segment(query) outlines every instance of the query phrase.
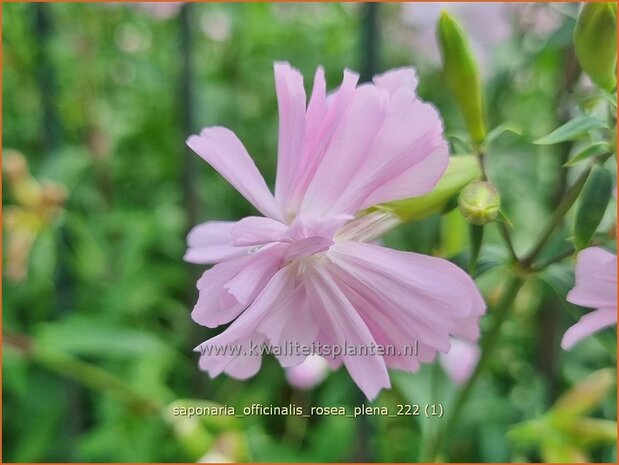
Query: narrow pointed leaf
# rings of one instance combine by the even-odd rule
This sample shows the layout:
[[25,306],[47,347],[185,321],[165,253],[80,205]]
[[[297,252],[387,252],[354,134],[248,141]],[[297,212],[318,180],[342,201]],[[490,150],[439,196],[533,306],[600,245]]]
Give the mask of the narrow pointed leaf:
[[604,154],[610,153],[612,149],[610,145],[606,142],[597,142],[590,145],[585,148],[563,165],[565,167],[570,167],[580,162],[592,157]]
[[535,144],[542,145],[549,145],[576,139],[582,136],[591,130],[607,127],[605,123],[598,118],[587,116],[583,116],[572,119],[549,134],[534,141]]
[[600,223],[603,217],[612,193],[612,178],[610,173],[602,167],[595,166],[588,178],[581,194],[580,204],[577,211],[574,232],[574,243],[577,250],[581,250],[587,246]]

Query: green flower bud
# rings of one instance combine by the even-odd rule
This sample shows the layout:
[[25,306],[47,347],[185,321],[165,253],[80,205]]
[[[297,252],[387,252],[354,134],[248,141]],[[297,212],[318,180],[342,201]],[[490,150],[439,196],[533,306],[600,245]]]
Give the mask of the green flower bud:
[[598,2],[592,2],[584,5],[579,15],[573,37],[576,54],[582,68],[598,87],[611,92],[616,86],[616,77],[615,73],[617,48],[617,7],[616,3]]
[[478,144],[484,140],[486,133],[483,110],[481,86],[478,68],[474,57],[472,53],[465,33],[459,24],[447,12],[442,12],[438,24],[438,39],[443,63],[444,75],[448,86],[454,97],[459,108],[463,115],[473,141]]
[[435,187],[430,193],[423,196],[391,202],[379,205],[371,208],[386,211],[395,215],[403,222],[417,221],[437,213],[441,213],[455,208],[455,199],[461,189],[471,181],[481,176],[481,170],[475,157],[471,155],[450,157],[447,169]]
[[500,195],[494,186],[487,182],[483,181],[473,181],[463,188],[458,198],[458,206],[463,216],[471,223],[475,225],[483,225],[488,223],[495,219],[499,213],[500,203]]

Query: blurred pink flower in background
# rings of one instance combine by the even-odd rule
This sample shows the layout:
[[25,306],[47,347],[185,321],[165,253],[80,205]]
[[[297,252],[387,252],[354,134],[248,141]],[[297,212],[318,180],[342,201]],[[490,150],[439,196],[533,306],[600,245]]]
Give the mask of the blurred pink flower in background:
[[286,369],[286,378],[291,386],[303,390],[310,389],[322,383],[329,373],[329,366],[327,361],[322,356],[316,355],[310,355],[300,364]]
[[471,46],[483,72],[487,74],[492,67],[493,52],[515,36],[517,26],[537,35],[547,35],[561,24],[563,14],[556,8],[552,8],[548,5],[524,4],[516,4],[500,2],[485,2],[481,3],[471,2],[407,2],[402,4],[402,21],[413,29],[413,46],[415,51],[435,66],[440,65],[440,57],[436,35],[436,26],[441,11],[446,10],[455,16],[462,24],[471,41]]
[[155,18],[160,20],[164,20],[172,18],[176,16],[185,2],[138,2],[136,5],[141,9],[150,13]]
[[451,343],[451,348],[449,352],[445,354],[440,354],[439,361],[444,370],[454,383],[459,385],[464,383],[469,379],[476,367],[481,354],[479,346],[456,338],[452,338]]
[[575,287],[567,294],[567,300],[573,304],[596,309],[580,318],[580,320],[566,331],[561,343],[563,349],[568,350],[581,340],[607,327],[616,325],[617,319],[617,259],[616,255],[598,247],[591,247],[581,251],[578,255],[575,273]]
[[[479,336],[479,319],[486,307],[472,279],[458,267],[443,259],[395,250],[367,243],[385,232],[380,222],[375,230],[365,216],[354,216],[375,204],[426,194],[432,190],[448,165],[448,152],[438,111],[415,96],[416,78],[412,68],[398,69],[375,77],[373,83],[357,86],[358,75],[346,70],[341,86],[328,96],[322,67],[316,71],[313,90],[307,106],[302,74],[285,63],[275,64],[276,91],[279,105],[279,137],[277,174],[274,197],[242,143],[231,131],[222,127],[205,128],[186,143],[235,187],[261,214],[233,222],[211,221],[197,226],[189,233],[186,261],[215,265],[198,280],[199,297],[191,317],[202,326],[214,327],[233,322],[224,332],[195,348],[201,353],[200,367],[213,377],[223,373],[244,380],[258,372],[262,357],[251,349],[262,344],[284,347],[291,343],[309,347],[313,342],[335,346],[369,347],[374,344],[395,346],[397,355],[344,353],[328,360],[333,369],[343,363],[356,383],[370,399],[390,384],[387,367],[416,371],[421,363],[433,360],[438,351],[449,352],[451,334],[474,342]],[[298,353],[275,354],[283,367],[297,366],[307,358]],[[417,355],[398,355],[417,342]]]

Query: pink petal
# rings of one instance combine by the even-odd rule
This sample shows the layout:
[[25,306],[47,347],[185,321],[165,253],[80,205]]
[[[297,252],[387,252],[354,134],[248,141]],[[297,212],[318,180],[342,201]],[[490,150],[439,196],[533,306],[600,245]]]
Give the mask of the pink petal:
[[281,211],[277,205],[263,178],[243,145],[233,132],[223,127],[203,128],[200,135],[192,135],[187,140],[187,145],[205,160],[216,170],[238,191],[264,215],[278,220],[282,219]]
[[[329,327],[335,343],[342,347],[346,345],[361,346],[369,346],[375,343],[371,333],[357,312],[333,280],[311,269],[305,273],[307,294],[312,310],[316,314],[321,326]],[[348,371],[355,382],[370,400],[374,399],[381,389],[391,387],[385,363],[382,357],[377,355],[359,356],[343,354],[342,359]]]
[[280,355],[276,355],[282,367],[291,367],[303,362],[306,357],[300,348],[304,346],[311,348],[312,342],[316,340],[319,329],[318,322],[309,308],[303,286],[299,286],[286,297],[287,305],[282,305],[270,312],[257,329],[258,332],[265,335],[272,346],[279,346],[283,351]]
[[298,258],[310,256],[326,251],[334,242],[334,240],[323,237],[310,237],[295,242],[286,249],[285,260],[288,261]]
[[[318,81],[313,93],[308,114],[311,108],[312,113],[307,115],[310,132],[307,136],[314,136],[305,140],[301,166],[292,196],[288,203],[290,208],[296,211],[323,158],[334,133],[344,118],[344,114],[349,105],[351,100],[355,93],[355,89],[358,79],[358,75],[345,69],[343,80],[340,88],[333,92],[326,101],[327,111],[322,114],[324,110],[321,93],[322,83]],[[316,105],[313,104],[314,96],[316,96]]]
[[290,227],[286,235],[286,240],[292,242],[304,239],[310,237],[318,236],[326,238],[332,238],[339,227],[349,220],[353,219],[353,215],[335,215],[331,217],[319,217],[304,215],[297,215]]
[[281,241],[283,237],[288,230],[289,227],[278,221],[268,218],[251,216],[243,219],[236,223],[231,229],[230,233],[232,237],[234,245],[241,246],[259,245],[268,243]]
[[398,89],[403,88],[411,92],[415,92],[417,85],[416,71],[410,67],[403,67],[405,68],[394,69],[379,75],[374,76],[373,81],[376,85],[376,86],[385,90],[390,94],[394,94]]
[[246,305],[250,304],[271,278],[282,266],[284,260],[283,255],[285,247],[281,245],[273,245],[266,248],[254,255],[255,259],[249,262],[236,273],[236,275],[226,282],[223,287],[222,301],[227,300],[229,305],[239,303]]
[[265,336],[256,331],[259,326],[272,311],[289,306],[294,295],[294,274],[286,267],[277,272],[261,291],[250,306],[223,332],[196,347],[195,351],[201,353],[200,362],[201,369],[207,371],[212,378],[224,372],[242,379],[252,376],[260,366],[259,361],[261,357],[250,353],[251,343],[262,344],[265,340]]
[[617,308],[601,308],[585,315],[575,324],[566,331],[561,342],[561,347],[565,350],[569,350],[577,343],[584,338],[593,334],[604,328],[615,325],[617,321]]
[[[480,316],[486,309],[482,298],[470,277],[456,266],[445,260],[408,252],[397,251],[371,244],[358,243],[351,241],[339,241],[329,250],[329,255],[342,272],[337,278],[344,280],[366,299],[384,303],[382,307],[396,316],[416,333],[416,339],[420,342],[436,349],[446,352],[449,348],[449,335],[458,335],[475,341],[478,336],[477,324]],[[354,286],[354,282],[360,283]]]
[[313,142],[317,136],[322,126],[328,110],[326,95],[326,84],[323,67],[318,67],[315,73],[313,88],[306,114],[306,122],[304,137],[304,146],[307,146]]
[[411,88],[400,87],[396,89],[389,99],[386,109],[386,115],[381,127],[372,142],[369,151],[363,156],[355,156],[355,163],[350,171],[346,191],[331,208],[330,213],[356,211],[379,203],[426,194],[432,190],[447,167],[448,161],[448,148],[443,136],[442,123],[435,108],[418,100]]
[[421,160],[409,169],[405,170],[388,182],[382,185],[367,197],[360,208],[367,208],[371,206],[395,200],[416,197],[424,195],[432,191],[442,176],[448,165],[448,148],[445,141],[441,142]]
[[[355,168],[364,158],[385,117],[386,92],[382,91],[371,85],[364,85],[357,88],[341,120],[334,133],[306,192],[300,207],[300,212],[318,215],[325,215],[348,187],[350,177]],[[355,211],[340,210],[335,213],[355,213]]]
[[210,221],[196,226],[190,231],[187,238],[188,248],[183,260],[191,263],[204,264],[213,264],[239,256],[246,255],[248,248],[233,246],[232,241],[231,230],[238,223],[234,222],[214,221]]
[[306,97],[303,85],[303,78],[299,71],[293,68],[288,63],[276,63],[274,67],[276,88],[279,107],[279,136],[277,173],[275,195],[280,205],[284,206],[289,197],[295,181],[295,177],[300,167],[303,147],[305,124],[305,113]]
[[437,351],[420,343],[418,344],[420,356],[400,356],[409,348],[414,348],[417,340],[417,334],[413,328],[408,325],[403,324],[397,309],[386,310],[384,302],[378,300],[364,289],[365,285],[350,279],[341,279],[341,274],[331,273],[334,279],[336,279],[343,292],[365,322],[377,344],[384,346],[393,346],[397,352],[396,355],[385,355],[384,359],[388,367],[414,372],[419,368],[419,362],[423,357],[428,361],[432,360]]
[[576,286],[567,294],[567,300],[572,303],[578,305],[591,308],[616,308],[617,304],[617,260],[616,255],[598,247],[591,247],[583,250],[578,254],[575,273]]
[[[204,326],[215,327],[228,322],[237,317],[258,294],[263,289],[259,286],[271,277],[277,270],[274,265],[281,259],[282,248],[277,246],[264,249],[254,254],[232,259],[218,264],[205,272],[197,283],[199,294],[198,300],[191,314],[193,320]],[[243,276],[251,275],[251,281],[244,284],[234,278],[243,272]]]

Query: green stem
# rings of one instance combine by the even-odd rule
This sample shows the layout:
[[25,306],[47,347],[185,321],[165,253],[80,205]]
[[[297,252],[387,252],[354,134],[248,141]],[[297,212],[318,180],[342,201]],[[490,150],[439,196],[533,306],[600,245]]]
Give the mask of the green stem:
[[521,262],[525,267],[529,267],[542,251],[544,247],[557,227],[562,223],[566,214],[576,201],[587,179],[591,170],[589,168],[581,174],[570,188],[566,191],[565,195],[553,212],[550,219],[541,233],[538,241]]
[[483,240],[484,226],[474,225],[470,225],[470,229],[471,245],[470,250],[469,269],[469,273],[471,276],[475,276],[477,263]]
[[574,255],[575,251],[574,247],[571,247],[560,253],[555,256],[543,261],[540,263],[531,267],[531,270],[536,272],[541,271],[551,265],[562,261],[570,256]]
[[515,250],[507,225],[501,221],[497,221],[497,224],[500,234],[504,241],[510,254],[512,261],[515,263],[519,261],[519,259]]
[[524,277],[517,275],[513,275],[509,280],[494,313],[494,321],[492,327],[482,340],[481,345],[481,355],[478,363],[474,371],[463,388],[459,391],[451,409],[445,421],[444,427],[440,429],[438,434],[430,447],[430,457],[435,460],[440,448],[440,447],[448,437],[451,431],[456,423],[463,408],[480,374],[484,369],[496,343],[500,335],[502,326],[508,315],[515,299],[520,289],[524,282]]
[[137,392],[122,380],[108,372],[56,349],[39,345],[25,336],[5,333],[3,342],[13,349],[22,353],[46,368],[57,373],[75,380],[88,387],[93,389],[111,393],[125,402],[138,411],[145,413],[154,413],[161,410],[162,405],[152,399]]

